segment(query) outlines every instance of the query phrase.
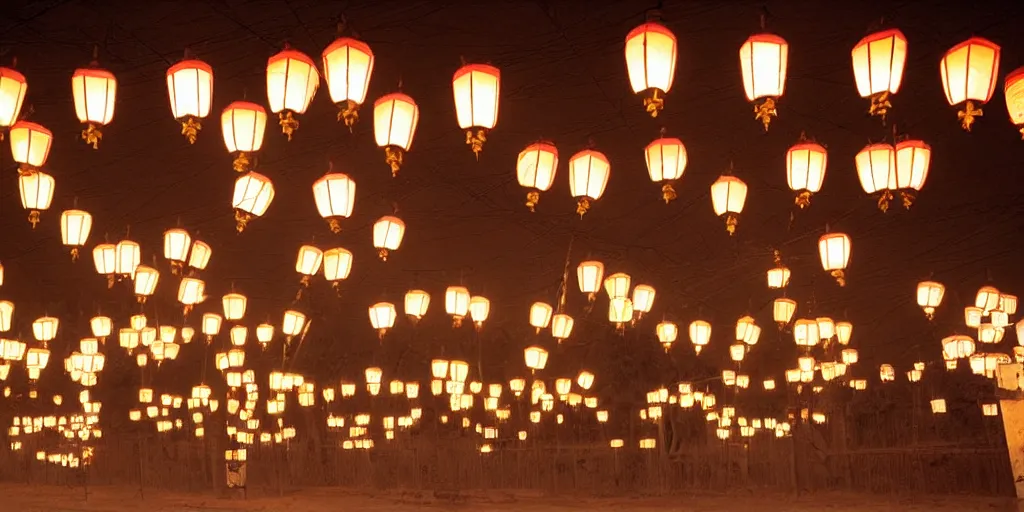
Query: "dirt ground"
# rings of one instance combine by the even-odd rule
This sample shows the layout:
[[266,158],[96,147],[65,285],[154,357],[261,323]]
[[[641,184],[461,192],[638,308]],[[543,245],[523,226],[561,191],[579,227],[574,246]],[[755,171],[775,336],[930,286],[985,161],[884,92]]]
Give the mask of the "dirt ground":
[[284,496],[222,496],[176,493],[146,489],[140,497],[138,489],[118,487],[92,487],[86,501],[83,489],[55,486],[31,486],[0,484],[0,510],[15,512],[115,512],[144,510],[148,512],[207,512],[260,511],[264,512],[371,511],[403,512],[417,510],[439,511],[530,512],[626,510],[641,512],[775,512],[886,512],[890,511],[909,512],[1000,512],[1017,510],[1013,500],[994,498],[946,497],[887,497],[841,494],[817,494],[808,496],[758,495],[746,492],[729,495],[679,495],[668,497],[649,497],[602,499],[546,496],[519,492],[511,493],[496,491],[463,493],[458,496],[437,496],[429,492],[386,493],[373,495],[337,489],[315,488],[288,493]]

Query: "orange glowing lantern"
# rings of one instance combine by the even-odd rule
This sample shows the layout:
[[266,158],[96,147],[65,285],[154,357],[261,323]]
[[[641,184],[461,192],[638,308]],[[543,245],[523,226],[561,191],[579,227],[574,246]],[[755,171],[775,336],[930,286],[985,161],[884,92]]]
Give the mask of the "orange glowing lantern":
[[500,72],[498,68],[483,64],[469,64],[463,66],[456,71],[453,78],[453,89],[457,118],[460,128],[466,131],[466,144],[469,145],[477,158],[486,140],[487,131],[493,129],[497,122],[500,93]]
[[865,192],[869,194],[879,194],[878,207],[882,212],[886,212],[893,197],[892,191],[896,186],[896,151],[892,145],[882,143],[867,145],[854,157],[859,180]]
[[19,164],[21,173],[40,168],[45,164],[52,145],[53,136],[49,130],[38,124],[25,121],[18,121],[11,126],[9,135],[12,155],[15,162]]
[[518,156],[516,171],[519,184],[528,190],[526,204],[532,213],[539,200],[539,192],[548,190],[554,182],[558,161],[558,153],[556,148],[553,144],[545,142],[539,142],[526,147]]
[[353,211],[355,195],[355,182],[345,174],[329,172],[326,175],[315,181],[312,188],[315,202],[319,213],[327,221],[332,232],[337,233],[341,232],[340,218],[349,218]]
[[93,221],[91,214],[82,210],[75,209],[71,209],[63,212],[61,216],[61,227],[62,243],[66,246],[71,247],[72,262],[78,259],[80,248],[84,246],[90,233]]
[[996,85],[1000,56],[1000,47],[991,41],[978,37],[972,37],[948,50],[940,62],[940,75],[947,101],[952,106],[965,105],[958,113],[962,128],[969,132],[976,117],[980,117],[984,112],[976,104],[985,104],[990,100]]
[[358,108],[365,100],[374,65],[374,55],[367,43],[348,37],[340,37],[326,47],[322,53],[324,76],[331,99],[340,109],[337,119],[343,121],[350,130],[358,119]]
[[323,269],[326,280],[332,283],[332,287],[337,291],[340,291],[340,282],[348,277],[351,271],[353,256],[351,252],[343,248],[339,247],[324,251],[323,260]]
[[22,205],[24,209],[29,210],[28,219],[34,229],[40,220],[40,212],[49,208],[53,198],[55,183],[54,178],[48,174],[37,170],[19,173],[18,181]]
[[784,92],[788,61],[788,43],[780,37],[772,34],[763,33],[751,36],[741,47],[739,53],[744,90],[748,101],[755,102],[762,101],[754,105],[755,119],[761,121],[767,132],[772,116],[776,116],[776,102]]
[[836,280],[840,286],[845,286],[846,282],[845,277],[845,271],[849,262],[851,251],[851,241],[848,235],[841,233],[828,233],[819,238],[819,250],[821,262],[824,270],[829,272]]
[[384,216],[377,221],[373,227],[373,245],[378,251],[378,255],[382,261],[387,261],[388,253],[398,249],[404,236],[405,228],[404,222],[398,218],[393,216]]
[[671,31],[661,24],[649,21],[630,31],[625,38],[625,60],[631,87],[634,93],[644,94],[643,103],[646,110],[653,118],[664,108],[663,95],[671,89],[674,79],[678,50],[677,39]]
[[201,127],[201,119],[207,117],[210,111],[213,93],[213,72],[211,67],[203,61],[190,59],[182,61],[170,67],[166,75],[171,111],[174,118],[182,123],[182,128],[181,132],[192,145],[195,141]]
[[245,172],[249,170],[251,161],[248,154],[258,151],[261,147],[263,142],[267,119],[266,110],[260,105],[244,101],[236,101],[227,106],[221,116],[221,124],[223,137],[229,153],[237,153],[233,162],[233,167],[236,172]]
[[818,192],[822,185],[825,176],[827,165],[827,150],[822,146],[812,142],[800,142],[789,149],[786,156],[787,174],[787,181],[790,189],[797,193],[795,200],[796,205],[802,209],[809,205],[811,195]]
[[248,222],[253,218],[262,216],[268,208],[274,197],[275,192],[272,182],[264,175],[254,172],[250,172],[241,176],[236,180],[233,194],[232,205],[235,211],[236,229],[239,233],[243,232]]
[[852,64],[859,95],[872,101],[868,113],[873,116],[881,116],[883,120],[891,107],[890,96],[897,93],[901,85],[908,50],[907,39],[899,29],[890,29],[868,35],[856,44],[852,51]]
[[18,119],[27,91],[27,82],[23,74],[11,68],[5,67],[0,67],[0,130],[10,128]]
[[190,248],[192,244],[192,239],[189,233],[185,229],[179,228],[172,228],[164,232],[164,257],[170,262],[172,274],[179,275],[188,258]]
[[902,198],[903,206],[908,209],[912,205],[917,193],[921,190],[928,175],[931,155],[931,146],[919,140],[905,140],[895,145],[895,188],[899,190]]
[[605,154],[592,150],[584,150],[575,154],[569,161],[569,170],[570,190],[572,197],[577,198],[577,207],[576,211],[581,217],[591,208],[591,202],[599,199],[603,193],[607,184],[610,173],[610,164]]
[[117,81],[113,74],[106,70],[99,68],[94,55],[94,60],[89,68],[79,68],[73,73],[71,81],[76,114],[81,123],[86,124],[86,128],[82,132],[82,138],[96,150],[103,135],[98,126],[103,126],[111,122],[114,114],[115,101],[117,88]]
[[1004,94],[1007,106],[1008,113],[1012,123],[1019,128],[1024,141],[1024,67],[1021,67],[1007,74],[1004,84]]
[[711,185],[711,191],[712,205],[716,215],[725,219],[726,229],[730,235],[734,234],[738,223],[739,216],[744,206],[748,189],[746,184],[737,177],[729,175],[723,175]]
[[645,149],[646,163],[651,180],[656,183],[662,183],[662,197],[666,204],[677,198],[677,194],[672,185],[673,181],[680,179],[685,171],[688,159],[685,147],[679,139],[662,137],[650,143]]
[[377,100],[374,105],[374,126],[375,138],[377,145],[385,149],[385,161],[390,167],[394,177],[404,161],[404,155],[410,149],[418,122],[419,113],[418,106],[412,98],[402,93],[392,93]]
[[292,49],[286,45],[285,49],[269,58],[266,71],[268,100],[271,112],[279,114],[279,124],[290,142],[300,123],[294,118],[294,114],[303,114],[312,100],[319,85],[319,74],[312,59],[303,53]]

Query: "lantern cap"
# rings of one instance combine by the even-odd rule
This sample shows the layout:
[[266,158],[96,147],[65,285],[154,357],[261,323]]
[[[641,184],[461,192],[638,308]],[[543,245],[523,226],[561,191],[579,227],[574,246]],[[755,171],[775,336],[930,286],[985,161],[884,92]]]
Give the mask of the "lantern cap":
[[745,41],[744,45],[751,43],[769,43],[781,45],[788,45],[787,41],[780,36],[770,33],[761,33],[752,35]]
[[326,58],[327,55],[339,49],[346,47],[350,47],[367,54],[372,57],[373,53],[368,44],[352,37],[339,37],[326,47],[322,52],[322,56]]
[[903,41],[905,44],[907,41],[906,36],[899,29],[893,28],[880,31],[874,32],[862,38],[855,46],[855,48],[883,39],[892,38]]
[[500,80],[500,70],[494,66],[486,64],[466,64],[459,68],[454,74],[453,81],[467,74],[474,72],[480,72],[491,75]]
[[796,144],[789,148],[788,152],[791,152],[803,150],[808,150],[823,153],[827,153],[826,148],[820,144],[813,142],[800,142]]
[[21,129],[26,129],[31,131],[44,133],[52,138],[52,132],[46,128],[39,124],[32,122],[23,120],[19,120],[14,123],[10,128],[10,130]]
[[974,36],[952,47],[946,52],[946,56],[964,47],[977,45],[980,46],[984,46],[993,49],[998,54],[1002,47],[991,41],[981,37]]
[[681,140],[677,138],[666,137],[662,137],[655,140],[650,143],[645,147],[645,151],[659,145],[672,146],[678,146],[683,147],[685,152],[685,147]]
[[602,153],[596,150],[590,149],[586,149],[580,151],[576,153],[570,158],[570,162],[575,160],[581,158],[588,156],[602,161],[606,163],[610,163],[609,162],[606,156]]
[[391,93],[381,97],[375,101],[374,105],[375,107],[386,102],[390,101],[405,102],[416,106],[415,101],[409,96],[403,93],[395,92],[396,93]]
[[329,172],[322,176],[314,182],[314,185],[323,182],[334,180],[340,180],[353,181],[348,175],[343,173],[337,172],[333,172],[329,171]]
[[[1005,78],[1005,84],[1010,84],[1010,83],[1019,79],[1024,79],[1024,66],[1022,66],[1008,73]],[[2,75],[1,71],[0,75]]]
[[105,69],[96,67],[91,67],[89,68],[79,68],[75,70],[72,78],[83,77],[90,77],[116,80],[115,76],[109,71]]
[[266,114],[265,108],[259,104],[247,101],[235,101],[225,107],[224,112],[227,112],[233,110],[249,110],[258,112]]
[[247,179],[259,181],[270,182],[270,179],[264,175],[254,171],[250,171],[244,175],[239,177],[238,180]]
[[521,152],[522,153],[539,150],[542,151],[547,151],[553,153],[557,156],[558,152],[556,146],[552,142],[545,140],[540,140],[536,142],[531,144],[524,148]]
[[268,58],[268,66],[278,61],[287,59],[292,60],[297,60],[307,64],[313,69],[315,70],[316,66],[310,57],[300,51],[292,49],[287,46],[284,50]]
[[386,215],[378,219],[375,223],[376,224],[387,221],[404,227],[405,225],[403,221],[397,217],[388,215]]
[[168,69],[167,74],[169,76],[186,69],[196,69],[207,72],[212,75],[213,71],[211,66],[205,62],[197,59],[185,59],[173,65]]
[[661,24],[653,21],[647,21],[630,31],[625,38],[628,41],[638,36],[651,32],[659,33],[667,36],[671,38],[673,42],[677,41],[676,36],[668,28]]
[[15,69],[10,67],[4,67],[0,66],[0,78],[7,78],[15,80],[24,83],[27,81],[24,75]]
[[930,145],[921,140],[904,140],[895,144],[895,150],[898,151],[905,148],[916,148],[928,150],[930,151],[931,149]]
[[890,151],[895,151],[894,146],[888,143],[873,143],[867,145],[858,152],[858,154],[868,151],[872,151],[886,149]]

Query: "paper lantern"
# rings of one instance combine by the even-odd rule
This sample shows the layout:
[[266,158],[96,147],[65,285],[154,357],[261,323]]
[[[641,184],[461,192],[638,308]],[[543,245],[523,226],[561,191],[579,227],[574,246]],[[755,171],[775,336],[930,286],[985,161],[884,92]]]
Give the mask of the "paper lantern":
[[764,100],[754,105],[755,119],[761,121],[766,131],[770,125],[771,117],[776,115],[776,100],[784,94],[788,60],[788,43],[783,39],[773,34],[764,33],[751,36],[741,47],[739,53],[744,90],[748,101],[755,102]]
[[411,290],[406,293],[404,301],[404,308],[405,314],[411,318],[414,322],[419,320],[426,314],[430,300],[430,295],[426,292],[422,290]]
[[558,153],[556,147],[552,144],[544,142],[539,142],[530,145],[520,152],[517,161],[516,171],[519,184],[523,187],[528,189],[526,205],[532,213],[539,200],[539,192],[548,190],[554,182],[558,161]]
[[529,324],[535,328],[538,334],[542,329],[547,328],[551,320],[553,309],[551,305],[541,302],[536,302],[531,305],[529,312]]
[[239,177],[235,183],[232,204],[235,212],[236,228],[237,232],[243,232],[248,222],[253,218],[262,216],[268,208],[274,197],[275,192],[272,182],[264,175],[254,172],[250,172]]
[[281,330],[289,340],[293,337],[302,333],[307,324],[307,318],[305,314],[294,310],[285,310],[283,317],[282,326]]
[[303,114],[312,100],[319,85],[319,74],[312,59],[303,53],[289,48],[287,44],[284,50],[268,58],[266,74],[267,82],[267,94],[271,112],[278,114],[282,131],[290,142],[294,132],[299,126],[299,122],[294,118],[294,114]]
[[996,85],[1000,56],[1000,47],[991,41],[978,37],[973,37],[948,50],[940,61],[940,75],[947,101],[952,106],[965,105],[958,113],[962,128],[969,132],[976,117],[980,117],[984,112],[976,104],[985,104],[990,100]]
[[134,275],[134,291],[139,303],[145,303],[148,297],[154,293],[159,279],[159,271],[156,269],[147,265],[137,265]]
[[247,305],[247,297],[240,293],[232,292],[222,296],[223,317],[230,321],[236,321],[240,320],[244,317]]
[[0,130],[9,128],[17,121],[27,92],[27,81],[22,73],[8,67],[0,67]]
[[896,188],[896,151],[892,145],[882,143],[867,145],[854,157],[859,180],[864,191],[869,194],[879,194],[878,205],[879,209],[884,212],[888,209],[889,203],[892,199],[892,190]]
[[1006,101],[1008,113],[1011,121],[1019,129],[1024,141],[1024,66],[1023,66],[1007,74],[1004,84],[1004,96]]
[[935,310],[941,303],[946,288],[940,283],[932,281],[922,281],[917,286],[917,291],[916,296],[918,305],[923,308],[926,316],[929,320],[933,320]]
[[821,340],[818,321],[812,319],[799,319],[794,322],[793,331],[794,342],[797,346],[806,347],[812,347],[817,345]]
[[931,147],[922,141],[918,140],[906,140],[898,143],[895,147],[895,188],[900,191],[904,207],[908,209],[912,205],[917,193],[921,190],[928,175],[931,155]]
[[93,221],[91,214],[82,210],[73,209],[62,211],[61,218],[61,229],[62,243],[66,246],[71,247],[71,253],[72,261],[78,260],[80,248],[84,246],[90,233]]
[[578,284],[581,292],[588,294],[590,302],[593,302],[602,285],[604,270],[604,265],[599,261],[582,261],[577,268],[577,272]]
[[391,169],[392,175],[396,176],[404,160],[404,155],[410,149],[418,122],[419,114],[418,106],[412,98],[402,93],[392,93],[377,100],[374,105],[374,132],[377,145],[385,150],[385,161]]
[[671,89],[674,79],[678,49],[676,37],[668,28],[656,22],[646,22],[628,33],[625,40],[625,60],[631,87],[635,93],[644,95],[643,102],[645,109],[653,118],[664,108],[663,95]]
[[384,216],[377,221],[373,227],[373,245],[378,250],[378,255],[382,261],[386,261],[390,251],[397,250],[402,242],[405,230],[405,225],[403,221],[396,217],[392,216]]
[[172,116],[182,124],[181,134],[186,137],[190,144],[194,143],[201,127],[201,120],[208,116],[211,107],[213,92],[213,71],[209,65],[200,60],[188,59],[171,66],[166,73],[167,84]]
[[776,266],[773,268],[768,270],[766,275],[768,288],[775,289],[785,288],[789,283],[791,275],[791,271],[781,263],[781,254],[778,250],[774,250],[773,253],[774,261]]
[[37,170],[19,173],[18,180],[20,195],[23,208],[29,211],[28,219],[34,229],[39,222],[41,211],[45,211],[50,207],[53,197],[55,185],[55,179],[47,173]]
[[907,57],[907,39],[899,29],[890,29],[871,34],[860,40],[852,50],[852,62],[854,75],[858,91],[861,97],[871,99],[869,114],[882,117],[883,122],[888,111],[891,107],[890,96],[897,93],[901,85]]
[[628,274],[619,272],[609,275],[604,281],[604,288],[610,299],[619,298],[627,298],[629,291],[631,282],[631,278]]
[[[24,172],[40,168],[45,164],[52,145],[53,137],[51,132],[41,125],[26,121],[17,121],[10,128],[9,135],[12,155],[15,162],[19,164],[20,170]],[[3,94],[3,75],[0,73],[0,94]]]
[[787,152],[786,158],[787,172],[787,182],[790,188],[797,193],[795,200],[796,205],[802,209],[809,205],[811,195],[818,192],[822,185],[825,176],[827,165],[827,150],[822,146],[812,142],[801,142],[791,147]]
[[185,277],[180,281],[178,292],[178,301],[184,306],[184,310],[183,314],[187,315],[195,305],[201,303],[205,298],[205,283],[202,279]]
[[117,88],[117,81],[113,74],[106,70],[96,67],[95,60],[92,67],[76,69],[71,78],[71,82],[76,114],[81,123],[86,124],[86,128],[82,132],[82,138],[96,150],[100,141],[103,137],[99,127],[110,123],[113,118]]
[[549,353],[543,348],[535,346],[532,346],[524,349],[524,358],[525,364],[532,372],[536,372],[538,370],[543,370],[546,365]]
[[397,314],[393,304],[386,302],[380,302],[369,307],[369,316],[372,327],[378,331],[379,338],[382,339],[387,330],[393,327]]
[[236,101],[226,107],[221,116],[221,124],[224,141],[229,153],[237,153],[233,162],[233,167],[236,172],[248,172],[251,162],[248,154],[258,151],[262,146],[267,120],[266,110],[261,106],[252,102]]
[[482,296],[471,296],[469,303],[469,314],[477,330],[481,329],[484,321],[489,317],[490,301],[486,298]]
[[730,235],[734,234],[741,213],[744,206],[748,190],[746,184],[735,176],[723,175],[711,185],[711,193],[712,205],[716,215],[725,219],[726,229]]
[[141,261],[141,249],[138,243],[130,240],[122,240],[115,245],[114,273],[120,276],[133,276]]
[[90,328],[93,335],[98,338],[104,339],[112,333],[112,318],[105,316],[95,316],[90,319]]
[[552,316],[551,321],[551,326],[552,336],[557,339],[560,344],[562,340],[567,339],[571,334],[574,324],[574,320],[570,315],[563,313],[559,313]]
[[346,279],[350,275],[353,260],[353,256],[351,252],[343,248],[338,247],[324,251],[323,260],[323,268],[325,279],[330,282],[335,290],[340,292],[340,281]]
[[466,144],[469,145],[477,158],[486,140],[486,133],[496,125],[500,95],[500,72],[498,68],[483,64],[469,64],[461,67],[454,74],[452,84],[457,118],[460,128],[466,131]]
[[650,143],[645,149],[646,164],[651,180],[656,183],[662,183],[662,197],[666,204],[677,198],[677,194],[672,185],[672,181],[680,179],[685,171],[688,160],[686,149],[682,142],[676,138],[666,138],[662,137]]
[[[304,245],[299,248],[295,265],[295,271],[302,275],[300,285],[304,288],[308,287],[312,276],[319,272],[323,261],[323,251],[318,248],[311,245]],[[301,297],[301,287],[296,297],[297,298]]]
[[258,324],[256,331],[256,337],[259,344],[265,349],[268,344],[272,341],[275,329],[273,325],[268,323]]
[[460,286],[450,286],[446,289],[445,298],[445,305],[446,313],[453,317],[453,326],[457,327],[461,326],[462,319],[468,314],[470,297],[468,290],[464,287]]
[[644,284],[638,284],[634,287],[631,299],[634,311],[636,311],[641,316],[645,313],[649,313],[653,306],[653,302],[657,291],[652,286]]
[[188,259],[188,266],[200,270],[204,270],[207,266],[212,256],[212,248],[205,242],[198,240],[193,240]]
[[584,150],[575,154],[569,161],[569,170],[570,192],[572,197],[577,199],[577,207],[576,211],[581,217],[590,209],[591,203],[601,197],[606,187],[610,172],[610,163],[603,153],[592,150]]
[[338,120],[343,120],[350,131],[358,118],[358,108],[365,100],[374,65],[374,55],[367,43],[348,37],[340,37],[325,48],[322,53],[324,76],[331,99],[339,107]]
[[842,345],[848,345],[852,336],[853,324],[847,321],[844,321],[835,323],[834,328],[837,341]]
[[851,250],[851,241],[848,235],[841,233],[828,233],[819,238],[819,253],[822,265],[824,270],[829,272],[836,280],[840,286],[845,286],[845,270],[848,266]]
[[695,320],[689,324],[688,332],[690,340],[694,347],[696,353],[699,354],[705,345],[709,344],[712,328],[709,322],[702,320]]
[[673,343],[677,340],[679,331],[678,326],[676,323],[668,321],[662,321],[656,325],[655,331],[659,341],[667,354]]
[[117,255],[116,247],[114,244],[105,243],[96,245],[93,251],[93,257],[94,263],[97,273],[108,277],[108,287],[113,285],[115,272]]
[[321,216],[327,221],[332,232],[337,233],[341,232],[340,218],[349,218],[353,211],[355,196],[355,182],[345,174],[330,172],[317,180],[312,186],[315,204]]

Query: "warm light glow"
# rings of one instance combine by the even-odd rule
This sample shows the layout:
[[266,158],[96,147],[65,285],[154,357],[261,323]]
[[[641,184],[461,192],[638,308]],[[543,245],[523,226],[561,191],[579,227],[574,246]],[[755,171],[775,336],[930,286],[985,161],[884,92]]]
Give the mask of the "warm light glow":
[[569,172],[570,192],[572,197],[583,200],[596,200],[601,197],[606,187],[610,173],[610,163],[603,153],[592,150],[585,150],[575,154],[569,161]]
[[323,261],[323,253],[319,248],[309,245],[304,245],[299,248],[295,265],[296,272],[305,276],[312,276],[319,272]]
[[206,243],[199,240],[194,240],[192,244],[188,261],[188,266],[200,270],[205,269],[209,262],[212,255],[212,248]]
[[141,261],[141,248],[138,243],[130,240],[122,240],[116,244],[115,249],[114,274],[132,276],[139,265]]
[[918,305],[923,308],[928,318],[932,318],[935,310],[941,303],[945,292],[945,287],[940,283],[932,281],[923,281],[918,284],[916,296]]
[[[816,193],[820,190],[825,176],[827,165],[827,150],[822,146],[815,143],[800,143],[791,147],[787,152],[786,158],[787,172],[787,182],[790,188],[795,192],[811,194]],[[799,195],[796,202],[801,207],[806,206],[807,198],[802,201]]]
[[230,153],[241,152],[256,152],[262,147],[267,121],[267,113],[263,107],[255,103],[243,101],[236,101],[227,106],[221,116],[221,124],[223,137],[227,148]]
[[187,259],[192,241],[191,237],[186,230],[179,228],[172,228],[164,232],[163,242],[163,251],[164,257],[170,261],[184,263]]
[[105,125],[112,121],[114,113],[115,100],[117,89],[117,81],[113,74],[106,70],[98,68],[79,68],[72,75],[72,88],[76,114],[80,122],[101,125]]
[[258,173],[250,172],[239,177],[235,183],[232,204],[233,208],[257,217],[262,216],[267,210],[274,197],[275,192],[274,187],[269,178]]
[[577,272],[578,284],[581,292],[591,294],[597,293],[601,287],[604,271],[604,264],[598,261],[582,261],[577,268]]
[[532,210],[539,199],[539,192],[546,191],[550,188],[554,181],[558,163],[558,152],[554,145],[547,143],[539,142],[528,146],[518,155],[516,170],[518,182],[521,186],[530,190],[527,197],[527,206]]
[[991,41],[978,37],[973,37],[948,50],[940,62],[940,75],[946,98],[949,104],[954,106],[969,100],[984,103],[989,101],[995,89],[1000,61],[1000,47]]
[[784,91],[787,71],[788,45],[784,39],[774,35],[765,33],[751,36],[741,47],[739,53],[744,90],[748,101],[754,101],[761,98],[776,98],[782,96]]
[[411,97],[400,93],[392,93],[377,100],[374,104],[374,127],[375,139],[378,147],[394,146],[406,152],[410,149],[418,122],[419,114],[418,106]]
[[688,160],[687,152],[682,142],[676,138],[659,138],[648,145],[645,149],[646,164],[651,180],[656,183],[664,181],[676,180],[682,177],[685,171]]
[[536,302],[531,305],[529,312],[529,322],[539,333],[541,329],[547,328],[551,320],[553,309],[551,305],[541,302]]
[[312,100],[319,85],[319,74],[313,61],[306,55],[298,51],[286,48],[268,59],[266,74],[267,95],[271,112],[278,113],[286,110],[299,114],[304,113]]
[[11,68],[5,67],[0,67],[0,129],[11,127],[17,120],[21,111],[27,91],[27,82],[23,74]]
[[461,286],[450,286],[446,289],[445,298],[445,305],[446,313],[458,319],[465,317],[468,312],[470,296],[468,289]]
[[401,244],[405,230],[405,223],[400,219],[393,216],[383,216],[373,225],[373,246],[381,252],[382,259],[386,259],[387,252],[397,250]]
[[374,55],[367,43],[348,37],[342,37],[337,39],[325,48],[322,53],[324,76],[332,102],[340,104],[350,101],[358,105],[364,103],[367,93],[374,66]]
[[422,290],[411,290],[406,293],[404,301],[404,311],[406,315],[418,320],[422,318],[426,313],[430,302],[430,295],[426,292]]
[[852,58],[853,70],[858,91],[861,97],[868,97],[882,93],[896,94],[900,88],[907,56],[907,39],[899,29],[890,29],[871,34],[865,37],[856,44],[852,51]]
[[[1006,75],[1004,85],[1004,95],[1010,120],[1015,125],[1024,130],[1024,67],[1020,67]],[[1021,136],[1024,137],[1024,131]]]
[[383,335],[383,331],[392,328],[397,317],[396,310],[394,304],[386,302],[380,302],[369,307],[369,317],[372,327],[377,330]]
[[610,299],[621,298],[628,298],[631,280],[631,277],[627,274],[619,272],[608,276],[604,281],[604,288]]
[[899,189],[911,189],[915,191],[920,191],[924,184],[928,174],[931,156],[931,147],[920,140],[906,140],[898,143],[895,148],[895,186]]
[[822,236],[819,240],[819,253],[823,269],[827,271],[842,270],[846,269],[849,262],[851,250],[851,241],[849,236],[843,233],[829,233]]
[[91,214],[81,210],[74,209],[64,211],[61,216],[61,229],[62,243],[67,246],[74,247],[80,247],[85,245],[91,230],[93,220]]
[[222,300],[224,318],[230,321],[237,321],[243,319],[245,314],[247,305],[247,297],[240,293],[233,292],[223,295]]
[[[38,124],[22,120],[15,123],[11,126],[8,136],[10,140],[11,152],[14,162],[32,168],[39,168],[45,164],[52,146],[53,136],[49,130]],[[0,68],[0,95],[3,93],[4,68]],[[0,109],[4,108],[2,104],[3,98],[0,96]]]
[[648,313],[652,309],[656,291],[652,286],[644,284],[639,284],[634,287],[631,301],[635,312],[642,313]]
[[625,60],[631,87],[634,93],[640,93],[650,89],[656,89],[662,92],[669,92],[673,84],[678,50],[676,37],[670,30],[658,23],[647,22],[629,32],[625,40]]
[[331,229],[336,233],[341,231],[339,218],[347,218],[351,216],[354,205],[356,186],[355,182],[345,174],[339,173],[329,173],[315,181],[312,187],[315,204],[320,215],[329,222]]
[[323,254],[323,269],[326,280],[330,282],[336,282],[340,280],[347,279],[351,271],[353,259],[352,253],[346,249],[338,247],[326,250]]
[[456,113],[459,126],[463,130],[474,128],[493,129],[497,122],[500,93],[500,71],[495,67],[483,64],[469,64],[457,69],[452,80]]
[[868,145],[856,154],[855,160],[858,176],[862,187],[866,193],[871,194],[885,190],[896,188],[896,157],[895,148],[888,144],[881,143]]
[[483,322],[489,317],[490,301],[486,298],[482,296],[474,296],[470,298],[469,307],[469,314],[473,322],[478,326],[482,326]]
[[546,365],[549,353],[544,349],[536,346],[532,346],[524,349],[524,355],[525,365],[533,371],[542,370]]
[[55,186],[55,179],[48,174],[41,171],[33,171],[26,173],[20,173],[18,177],[18,181],[21,200],[23,208],[35,212],[48,210],[53,198]]
[[170,67],[166,74],[166,78],[172,115],[176,119],[182,119],[187,117],[202,118],[207,117],[210,111],[213,93],[213,71],[209,65],[199,60],[184,60]]

